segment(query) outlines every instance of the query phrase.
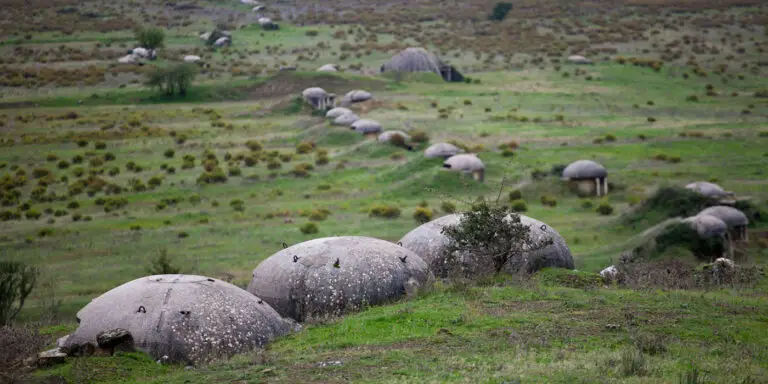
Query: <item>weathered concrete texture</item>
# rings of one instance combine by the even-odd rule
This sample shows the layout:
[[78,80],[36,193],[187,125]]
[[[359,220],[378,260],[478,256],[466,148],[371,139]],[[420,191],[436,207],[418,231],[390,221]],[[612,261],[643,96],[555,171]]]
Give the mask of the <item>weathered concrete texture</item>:
[[396,136],[400,136],[402,137],[404,142],[410,141],[410,136],[404,132],[397,130],[394,130],[390,131],[386,131],[382,133],[378,136],[378,141],[382,143],[390,143],[392,139]]
[[730,195],[730,193],[726,192],[723,188],[716,184],[708,182],[700,181],[701,182],[696,182],[686,185],[687,189],[697,192],[702,195],[713,198],[721,198],[726,197]]
[[382,125],[378,122],[374,120],[366,119],[358,120],[351,124],[351,128],[360,133],[365,134],[377,134],[382,132]]
[[728,230],[728,225],[720,219],[716,217],[704,214],[701,214],[684,219],[684,222],[688,224],[703,238],[712,238],[725,236]]
[[342,107],[337,107],[329,110],[326,114],[326,118],[333,119],[335,119],[343,115],[353,113],[350,109]]
[[425,151],[425,157],[430,158],[442,158],[446,159],[465,151],[450,143],[437,143],[428,147]]
[[[402,246],[414,252],[427,262],[435,273],[445,277],[451,266],[447,265],[450,259],[447,250],[450,241],[448,237],[442,233],[443,227],[459,225],[461,218],[460,214],[452,214],[437,219],[418,227],[407,234],[400,241]],[[520,214],[520,221],[531,229],[530,235],[534,243],[544,244],[550,242],[552,243],[533,251],[524,253],[524,266],[530,272],[547,267],[555,267],[573,269],[574,263],[572,255],[565,241],[557,231],[540,221]],[[473,255],[456,255],[455,259],[460,263],[471,265],[475,263]]]
[[207,277],[190,275],[155,275],[134,280],[111,290],[93,300],[77,314],[80,326],[66,341],[65,349],[75,351],[98,345],[97,336],[103,332],[120,328],[130,332],[135,347],[158,359],[167,356],[169,361],[181,362],[192,364],[229,356],[263,346],[273,338],[289,333],[291,322],[281,318],[275,310],[259,298],[231,284]]
[[253,272],[253,278],[248,287],[248,291],[262,298],[276,309],[281,315],[301,321],[313,318],[336,316],[359,309],[365,305],[376,305],[400,298],[415,286],[422,286],[430,281],[432,277],[427,265],[419,256],[400,246],[378,239],[363,237],[331,237],[312,240],[289,247],[273,255],[258,265]]
[[362,102],[369,100],[373,97],[371,93],[364,90],[354,90],[347,93],[343,98],[343,102],[351,104],[351,103],[355,103]]
[[748,225],[749,221],[746,215],[741,211],[735,208],[727,206],[715,206],[704,209],[698,215],[709,215],[717,218],[723,221],[730,228],[744,227]]
[[600,164],[590,160],[578,160],[568,165],[563,171],[563,178],[572,180],[587,179],[593,180],[597,178],[604,178],[608,175],[605,167]]

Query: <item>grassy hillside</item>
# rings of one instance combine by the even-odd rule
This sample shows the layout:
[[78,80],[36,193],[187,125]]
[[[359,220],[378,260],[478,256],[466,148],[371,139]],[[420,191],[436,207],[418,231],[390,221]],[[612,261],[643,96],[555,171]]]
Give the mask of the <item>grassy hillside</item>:
[[[630,225],[622,220],[660,187],[709,180],[764,209],[768,201],[768,80],[765,63],[767,7],[758,2],[731,3],[634,1],[627,4],[574,4],[558,1],[518,4],[502,23],[486,21],[491,4],[480,0],[451,6],[420,0],[396,8],[364,0],[298,5],[293,0],[272,5],[261,15],[242,4],[201,1],[178,5],[146,0],[140,12],[133,5],[88,1],[76,6],[32,3],[1,18],[0,62],[0,261],[23,261],[41,268],[40,282],[18,320],[38,324],[52,338],[76,328],[75,313],[95,297],[120,284],[145,275],[152,260],[165,252],[183,272],[212,276],[244,287],[257,264],[288,244],[335,235],[365,235],[395,242],[419,224],[411,214],[425,203],[436,218],[448,213],[442,206],[445,201],[464,209],[478,197],[496,198],[518,189],[527,204],[527,215],[543,221],[563,235],[575,257],[576,275],[549,271],[522,282],[502,279],[472,287],[442,284],[416,298],[321,324],[313,324],[259,352],[193,370],[158,365],[140,353],[110,358],[77,359],[36,373],[39,377],[62,375],[72,382],[667,382],[765,382],[768,378],[766,278],[753,285],[688,291],[603,287],[594,276],[635,244],[639,234],[664,219],[653,214]],[[430,143],[452,141],[478,154],[487,167],[485,184],[442,169],[440,161],[423,158],[427,143],[416,143],[414,152],[381,143],[326,121],[296,97],[313,85],[341,95],[356,88],[371,91],[375,99],[351,107],[362,117],[380,121],[385,129],[427,133]],[[423,45],[458,67],[471,81],[446,84],[432,76],[379,75],[378,67],[405,46]],[[160,96],[142,84],[151,68],[176,62],[185,54],[200,54],[205,64],[186,98]],[[579,198],[551,171],[578,159],[596,160],[608,169],[611,191],[607,197]],[[158,60],[141,67],[115,64],[134,44],[130,27],[137,24],[163,26],[167,40]],[[768,224],[764,221],[749,226],[751,242],[742,246],[750,265],[764,266],[768,260]],[[217,50],[205,47],[197,36],[217,25],[232,30],[234,46]],[[401,216],[388,219],[370,216],[371,207],[384,204],[401,209]],[[254,21],[266,15],[281,23],[278,31],[262,31]],[[586,54],[596,65],[576,66],[564,62],[569,54]],[[313,72],[325,63],[338,63],[344,71],[331,74]],[[303,234],[298,227],[313,220],[320,228],[317,234]],[[601,216],[594,209],[601,203],[611,204],[615,213]],[[542,197],[556,200],[556,206],[542,204]],[[312,143],[311,151],[298,150],[302,143]],[[50,20],[43,26],[34,12]],[[299,71],[277,71],[295,65]],[[327,209],[329,217],[312,214]]]

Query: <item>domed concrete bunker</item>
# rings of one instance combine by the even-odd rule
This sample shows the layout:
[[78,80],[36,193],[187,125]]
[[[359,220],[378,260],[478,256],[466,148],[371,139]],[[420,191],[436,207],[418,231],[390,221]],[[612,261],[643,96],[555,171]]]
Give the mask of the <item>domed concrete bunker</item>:
[[[452,214],[437,219],[413,229],[400,240],[400,244],[420,256],[427,263],[437,275],[443,276],[449,270],[447,249],[450,239],[442,232],[443,228],[460,224],[461,214]],[[557,231],[540,221],[520,214],[520,223],[529,226],[531,241],[543,243],[548,240],[552,243],[531,252],[526,252],[523,256],[526,260],[527,268],[529,272],[548,267],[574,269],[574,263],[572,255],[564,239]],[[472,255],[460,255],[458,259],[469,259]],[[464,260],[464,262],[471,262],[471,260]]]
[[418,255],[393,243],[373,238],[352,236],[314,239],[287,248],[271,256],[259,264],[253,271],[253,279],[246,290],[264,299],[282,315],[301,321],[314,318],[342,315],[347,312],[358,310],[367,305],[375,305],[398,299],[428,283],[433,277],[427,265]]
[[167,357],[168,361],[194,364],[230,356],[266,345],[270,340],[288,333],[292,327],[290,321],[284,319],[266,302],[238,287],[217,279],[192,275],[155,275],[137,279],[115,288],[94,299],[76,314],[80,327],[67,339],[64,348],[73,351],[90,344],[96,346],[98,333],[121,328],[130,332],[135,347],[146,352],[157,359]]

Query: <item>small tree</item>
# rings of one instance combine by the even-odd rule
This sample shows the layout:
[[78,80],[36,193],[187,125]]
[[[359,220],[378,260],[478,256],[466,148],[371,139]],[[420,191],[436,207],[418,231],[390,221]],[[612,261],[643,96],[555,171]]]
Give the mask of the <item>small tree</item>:
[[455,255],[467,255],[472,258],[470,268],[486,267],[491,271],[470,271],[475,273],[482,272],[498,273],[510,266],[514,270],[527,270],[529,266],[524,257],[524,252],[533,252],[550,244],[552,240],[544,241],[536,241],[531,236],[529,227],[521,221],[520,216],[509,207],[501,204],[489,204],[482,198],[468,211],[463,213],[461,221],[457,225],[447,226],[442,229],[442,233],[448,237],[447,255],[450,262],[455,265]]
[[187,92],[198,72],[198,68],[194,64],[188,63],[182,63],[166,68],[158,68],[154,71],[149,73],[146,84],[151,87],[168,96],[172,96],[176,94],[180,96],[186,96]]
[[172,265],[172,261],[167,253],[167,249],[161,249],[159,255],[153,260],[152,260],[150,265],[147,269],[147,272],[154,275],[171,274],[176,274],[180,273],[180,268],[176,267]]
[[140,27],[135,30],[135,37],[141,47],[152,50],[162,47],[164,43],[164,39],[165,35],[163,30],[159,28],[151,28],[145,29]]
[[35,287],[39,273],[38,269],[20,262],[6,261],[0,263],[0,326],[4,326],[10,324],[15,318],[24,306],[26,299]]
[[506,17],[508,13],[512,10],[513,4],[506,2],[498,2],[494,7],[490,16],[489,15],[489,19],[493,21],[503,21]]

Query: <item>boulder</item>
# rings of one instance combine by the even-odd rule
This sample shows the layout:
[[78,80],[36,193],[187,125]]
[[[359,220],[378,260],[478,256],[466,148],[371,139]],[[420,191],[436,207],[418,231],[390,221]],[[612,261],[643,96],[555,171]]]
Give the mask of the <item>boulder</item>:
[[98,347],[111,355],[117,350],[122,351],[134,351],[133,338],[128,330],[120,328],[113,329],[104,331],[97,334],[96,339]]
[[619,273],[617,268],[613,265],[612,265],[600,271],[600,275],[606,283],[610,283],[616,281]]
[[572,64],[584,65],[588,65],[593,64],[593,62],[583,56],[579,55],[572,55],[567,58],[568,62]]
[[67,354],[63,352],[58,348],[54,348],[40,353],[38,354],[36,362],[39,367],[46,367],[66,362]]

